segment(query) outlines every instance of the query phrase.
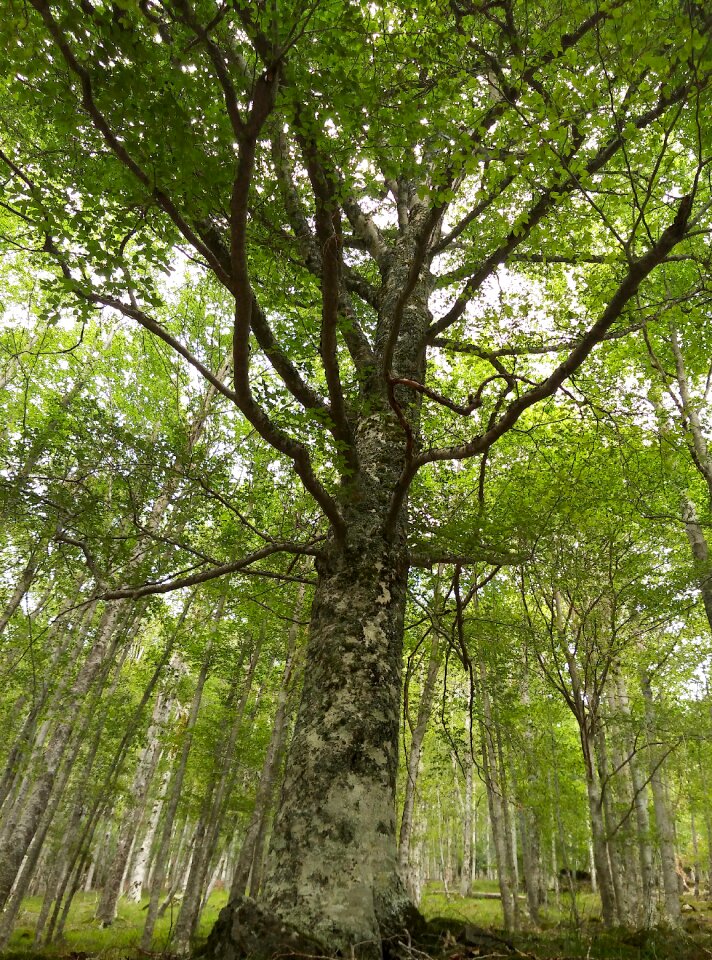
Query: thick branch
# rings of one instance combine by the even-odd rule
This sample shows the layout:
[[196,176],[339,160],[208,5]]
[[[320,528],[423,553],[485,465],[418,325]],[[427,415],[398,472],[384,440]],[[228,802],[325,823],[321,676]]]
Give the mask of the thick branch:
[[543,381],[520,396],[509,405],[501,417],[482,434],[463,444],[423,452],[405,466],[393,496],[388,522],[389,526],[395,524],[411,482],[418,469],[428,463],[445,460],[464,459],[487,452],[497,440],[511,429],[526,410],[541,400],[554,394],[564,381],[580,367],[596,345],[601,342],[612,325],[618,318],[643,281],[685,236],[694,197],[690,193],[680,201],[674,221],[663,233],[657,243],[646,255],[630,264],[627,275],[619,286],[599,319],[581,339],[565,360]]
[[610,327],[620,316],[627,303],[634,295],[642,282],[684,237],[693,201],[693,195],[688,195],[681,200],[674,221],[663,233],[655,246],[644,256],[630,265],[628,272],[599,319],[581,339],[565,360],[543,381],[512,402],[498,421],[485,433],[462,445],[428,451],[420,455],[416,460],[417,466],[438,460],[466,458],[485,451],[515,424],[524,411],[534,404],[551,395],[580,367],[596,345],[602,341]]

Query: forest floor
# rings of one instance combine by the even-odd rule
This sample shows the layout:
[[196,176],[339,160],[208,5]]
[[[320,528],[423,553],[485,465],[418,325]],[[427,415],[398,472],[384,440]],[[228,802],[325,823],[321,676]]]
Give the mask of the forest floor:
[[[583,889],[576,897],[576,912],[572,907],[570,896],[562,894],[558,908],[554,902],[543,908],[540,929],[525,929],[514,937],[506,937],[502,930],[502,916],[500,902],[494,899],[464,898],[452,893],[448,896],[441,885],[431,884],[424,893],[421,909],[428,920],[439,918],[453,921],[453,931],[465,924],[485,929],[503,940],[501,950],[494,944],[491,948],[471,947],[445,935],[441,960],[484,960],[518,956],[535,960],[712,960],[712,902],[684,897],[686,908],[682,931],[603,931],[600,922],[598,897]],[[145,904],[120,903],[118,917],[113,926],[103,929],[95,922],[96,893],[78,895],[70,913],[62,942],[39,949],[33,945],[35,924],[42,898],[27,898],[7,950],[0,955],[3,960],[84,960],[146,960],[150,958],[171,958],[170,940],[177,913],[168,910],[158,925],[151,954],[140,951],[138,945],[145,916]],[[206,938],[227,898],[226,892],[216,892],[210,898],[200,923],[199,937]],[[474,894],[496,892],[495,882],[477,881]],[[512,944],[516,952],[507,951],[504,940]],[[526,904],[521,901],[523,915]]]

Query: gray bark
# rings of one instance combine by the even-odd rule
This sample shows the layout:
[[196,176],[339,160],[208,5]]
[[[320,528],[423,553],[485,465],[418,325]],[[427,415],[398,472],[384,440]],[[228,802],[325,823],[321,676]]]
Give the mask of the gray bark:
[[[232,895],[238,895],[245,889],[244,872],[249,857],[250,895],[256,897],[259,892],[263,875],[266,833],[287,737],[289,716],[289,702],[297,652],[298,623],[303,606],[304,588],[301,584],[294,612],[295,622],[290,626],[285,665],[278,695],[273,727],[259,782],[254,811],[243,846],[240,851],[233,881]],[[244,874],[240,878],[241,868]]]
[[264,637],[261,632],[254,645],[247,672],[221,757],[219,778],[211,784],[203,804],[203,810],[196,830],[192,855],[184,887],[184,891],[173,940],[173,950],[179,954],[189,953],[191,939],[199,918],[203,888],[214,852],[217,846],[222,822],[237,771],[237,766],[234,761],[234,749],[238,734],[241,729]]
[[646,718],[646,731],[650,764],[650,772],[649,776],[654,808],[658,842],[660,850],[664,895],[664,919],[672,926],[680,924],[681,916],[675,853],[674,828],[669,811],[662,771],[663,754],[657,746],[653,746],[656,735],[656,724],[655,711],[650,680],[646,672],[640,672],[640,686],[644,698]]
[[433,630],[427,669],[415,725],[412,729],[410,748],[407,759],[403,810],[400,825],[398,855],[399,869],[404,882],[415,902],[417,902],[415,895],[417,884],[413,883],[414,878],[411,874],[410,859],[416,790],[423,744],[429,721],[441,662],[440,644],[441,640],[438,624]]
[[613,927],[616,915],[616,901],[611,866],[609,862],[606,830],[604,821],[603,802],[600,785],[595,763],[595,748],[593,735],[586,731],[581,731],[586,771],[586,780],[592,836],[593,853],[602,905],[602,919],[606,927]]
[[43,768],[36,777],[33,788],[24,806],[12,836],[8,837],[0,851],[0,907],[6,902],[20,866],[38,826],[42,813],[48,802],[73,729],[78,709],[99,673],[110,645],[115,628],[119,612],[116,606],[109,606],[106,610],[89,653],[63,703],[63,714],[53,730],[43,757]]
[[464,759],[465,773],[465,786],[463,800],[463,817],[462,821],[463,841],[463,860],[460,881],[460,893],[464,898],[471,893],[473,877],[473,802],[474,798],[473,783],[473,761],[471,745],[471,703],[466,716],[467,732],[467,742]]
[[[119,830],[116,848],[97,909],[96,916],[103,926],[108,926],[114,921],[123,878],[130,860],[130,851],[135,842],[141,813],[160,756],[162,736],[174,706],[174,697],[169,689],[165,689],[157,695],[150,725],[146,735],[146,743],[141,753],[131,786],[130,795]],[[178,672],[178,663],[174,662],[172,673]]]
[[505,929],[509,931],[516,930],[519,922],[517,900],[511,861],[511,835],[507,836],[508,826],[505,808],[507,801],[498,767],[498,758],[493,716],[484,662],[480,660],[478,666],[479,679],[480,683],[479,694],[482,705],[481,736],[482,740],[483,772],[487,792],[492,838],[495,854]]
[[275,822],[265,884],[265,897],[281,916],[333,946],[359,943],[361,952],[380,953],[381,936],[398,924],[409,904],[403,887],[398,883],[395,832],[395,796],[399,716],[402,627],[407,570],[402,556],[388,545],[356,541],[352,547],[338,549],[334,544],[319,562],[320,576],[314,599],[302,697],[288,761],[279,813]]
[[[634,746],[628,740],[627,747],[627,763],[633,788],[633,802],[635,809],[640,870],[642,885],[642,913],[640,919],[645,927],[655,926],[657,920],[657,880],[654,863],[654,854],[651,838],[650,820],[648,810],[648,793],[645,774]],[[616,705],[623,718],[630,719],[631,714],[628,694],[624,678],[619,674],[616,687]]]
[[198,717],[204,688],[210,665],[209,650],[203,661],[196,685],[183,739],[179,761],[170,783],[170,790],[164,813],[163,823],[156,856],[156,865],[151,882],[151,893],[141,940],[141,950],[150,951],[161,896],[167,875],[168,861],[167,854],[193,739],[193,733]]
[[613,803],[613,781],[610,775],[608,760],[608,749],[603,728],[598,729],[595,743],[601,789],[601,795],[611,877],[613,886],[618,923],[622,926],[628,925],[632,920],[631,904],[632,894],[635,888],[635,876],[628,877],[621,839]]

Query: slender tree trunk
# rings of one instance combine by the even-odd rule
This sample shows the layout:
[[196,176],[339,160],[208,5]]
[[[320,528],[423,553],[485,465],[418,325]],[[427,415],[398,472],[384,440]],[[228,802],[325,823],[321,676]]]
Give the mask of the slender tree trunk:
[[692,866],[693,874],[693,893],[695,898],[699,900],[700,894],[700,865],[699,848],[695,814],[694,808],[691,805],[690,814],[690,819],[691,839],[693,854],[693,862]]
[[[613,780],[609,776],[607,745],[603,729],[598,729],[595,744],[601,791],[601,797],[609,864],[618,921],[621,926],[629,925],[631,919],[628,888],[625,875],[625,865],[621,849],[620,836],[613,807]],[[631,878],[633,885],[635,880]]]
[[433,630],[427,669],[415,725],[412,729],[410,748],[407,759],[404,804],[401,820],[399,836],[398,859],[400,873],[407,888],[413,896],[414,887],[409,866],[417,783],[423,744],[429,721],[441,663],[440,642],[440,634],[437,624]]
[[483,770],[487,791],[491,830],[494,847],[505,929],[509,931],[516,930],[518,925],[518,905],[511,866],[511,836],[507,837],[507,821],[505,813],[506,796],[504,794],[498,768],[495,730],[484,662],[480,660],[478,664],[479,680],[480,684],[479,695],[482,707],[481,736],[482,740]]
[[43,760],[43,769],[35,779],[34,785],[11,837],[6,840],[0,853],[0,906],[4,906],[18,871],[36,830],[43,811],[47,804],[63,757],[74,727],[77,709],[93,684],[101,668],[117,623],[118,611],[116,606],[108,606],[99,627],[98,635],[63,704],[63,716],[58,721],[51,735]]
[[138,848],[134,853],[126,888],[125,897],[130,902],[137,903],[141,901],[142,894],[145,883],[153,843],[158,826],[170,777],[169,771],[167,768],[160,778],[160,785],[156,796],[151,807],[150,813],[142,835],[139,841]]
[[198,678],[183,739],[178,765],[171,780],[169,794],[165,809],[161,833],[156,855],[156,865],[151,884],[150,898],[141,940],[141,950],[150,951],[160,900],[167,874],[167,854],[188,760],[192,745],[193,733],[198,717],[204,688],[210,666],[210,650],[204,658]]
[[0,636],[4,631],[12,616],[19,606],[33,581],[37,566],[34,552],[30,559],[22,572],[18,581],[4,609],[0,615]]
[[[141,754],[131,787],[130,796],[118,833],[117,845],[109,870],[100,901],[97,907],[96,916],[103,926],[108,926],[114,921],[123,878],[130,860],[130,851],[135,842],[141,815],[148,791],[158,763],[161,749],[161,739],[174,705],[174,697],[165,689],[158,694],[154,707],[151,723],[146,735],[146,744]],[[173,672],[177,672],[177,662],[173,668]]]
[[524,727],[524,757],[526,764],[526,797],[520,794],[519,813],[519,822],[522,852],[522,859],[528,911],[532,923],[538,926],[540,922],[539,909],[541,902],[542,877],[539,827],[536,814],[531,801],[536,794],[538,765],[536,760],[534,744],[534,731],[529,710],[530,703],[529,688],[528,663],[525,663],[525,670],[522,688],[522,701],[527,709]]
[[674,827],[670,817],[662,771],[663,754],[653,743],[656,737],[656,720],[651,685],[647,673],[641,671],[640,684],[645,704],[646,724],[646,732],[650,762],[650,783],[653,800],[658,842],[660,850],[664,895],[664,919],[670,924],[675,926],[680,923],[681,917],[675,854]]
[[[173,947],[176,953],[183,954],[189,952],[191,940],[198,922],[204,884],[213,856],[218,844],[221,825],[237,771],[233,755],[238,732],[241,728],[264,638],[262,631],[253,648],[248,671],[235,712],[220,762],[220,777],[213,782],[204,800],[203,808],[195,836],[200,838],[200,843],[195,842],[184,890],[184,894],[176,924]],[[258,712],[259,691],[252,712]]]
[[466,716],[467,732],[467,742],[464,755],[465,777],[465,787],[463,799],[463,816],[462,820],[463,840],[463,861],[460,882],[460,892],[463,897],[467,897],[471,892],[473,877],[473,764],[470,733],[471,723],[471,704]]
[[[62,639],[56,645],[46,669],[43,683],[33,699],[32,706],[26,715],[21,727],[9,752],[0,786],[0,806],[5,821],[8,815],[8,801],[18,777],[22,774],[25,755],[29,754],[28,769],[32,767],[34,750],[30,747],[36,734],[38,720],[44,713],[51,714],[53,705],[66,687],[68,680],[55,684],[57,672],[62,659],[73,646],[79,649],[89,631],[97,604],[92,603],[87,605],[76,624],[66,627],[62,634]],[[48,640],[53,639],[57,626],[56,620],[48,632]],[[43,741],[33,745],[41,756],[43,749]],[[3,838],[9,832],[4,822],[2,832]]]
[[201,899],[201,886],[204,858],[201,853],[209,825],[207,818],[212,807],[212,799],[214,788],[210,788],[203,804],[203,810],[194,834],[193,854],[187,878],[171,944],[172,952],[179,956],[187,956],[190,952],[192,935],[199,911]]
[[[633,801],[635,809],[638,848],[642,886],[642,914],[641,919],[645,927],[654,926],[657,922],[656,877],[648,807],[648,792],[645,774],[641,767],[639,757],[628,737],[627,744],[627,762],[633,788]],[[630,721],[631,714],[629,698],[624,678],[619,674],[617,681],[617,691],[616,704],[623,717]]]
[[[284,749],[288,723],[288,702],[295,662],[299,619],[303,603],[304,589],[303,584],[299,591],[294,613],[294,622],[288,631],[286,658],[278,695],[271,735],[261,771],[252,815],[243,840],[232,880],[231,897],[238,897],[244,895],[256,861],[262,862],[265,832],[274,796],[279,768]],[[259,889],[259,877],[253,876],[250,893],[255,897]]]
[[595,747],[593,734],[588,730],[582,730],[581,734],[586,770],[586,779],[594,856],[602,907],[602,919],[606,927],[612,927],[615,921],[616,911],[616,901],[611,868],[609,861],[602,799],[599,779],[595,764]]
[[709,807],[705,804],[704,814],[706,839],[707,843],[707,899],[712,901],[712,817],[710,814]]

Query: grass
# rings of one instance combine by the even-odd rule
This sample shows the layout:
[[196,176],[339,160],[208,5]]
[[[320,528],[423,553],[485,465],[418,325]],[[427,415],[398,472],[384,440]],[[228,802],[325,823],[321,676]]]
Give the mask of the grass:
[[[598,897],[583,891],[576,897],[580,925],[574,925],[570,896],[562,894],[558,909],[553,902],[542,908],[542,923],[540,929],[525,929],[512,939],[521,952],[538,960],[600,960],[712,960],[712,902],[690,901],[695,911],[686,914],[683,931],[604,931],[601,926]],[[33,960],[40,957],[73,960],[92,957],[101,960],[145,960],[146,955],[138,950],[144,919],[146,902],[139,904],[120,903],[117,920],[110,928],[101,928],[94,918],[98,895],[91,893],[78,895],[72,907],[62,942],[37,950],[33,947],[34,927],[41,904],[41,898],[27,898],[7,950],[2,956],[8,960]],[[441,884],[430,884],[424,894],[421,908],[427,919],[438,917],[485,928],[501,934],[503,920],[500,902],[492,899],[462,898],[453,893],[448,896]],[[170,938],[177,914],[175,907],[172,915],[170,909],[158,923],[151,950],[152,956],[170,956]],[[199,938],[207,936],[228,896],[224,890],[212,894],[200,923]],[[497,892],[496,882],[477,881],[474,892]],[[463,946],[456,951],[457,960],[474,958],[474,953]],[[522,916],[526,915],[525,902],[521,900]]]
[[[539,960],[653,960],[712,960],[712,902],[694,900],[688,897],[683,900],[694,910],[684,913],[683,929],[675,931],[660,929],[650,931],[604,930],[600,918],[600,901],[597,895],[583,889],[576,896],[577,924],[569,893],[562,893],[557,907],[552,893],[550,903],[541,908],[541,925],[537,930],[526,922],[526,901],[520,900],[523,931],[509,938],[520,951]],[[447,897],[442,884],[430,884],[424,895],[421,908],[427,919],[439,917],[470,924],[500,933],[504,924],[500,900],[464,898],[452,893]],[[497,883],[478,881],[473,888],[474,893],[497,891]]]
[[[137,905],[120,900],[117,918],[112,926],[103,929],[95,919],[97,893],[77,894],[72,905],[62,941],[37,950],[33,945],[35,924],[41,905],[41,897],[32,897],[25,900],[7,949],[3,957],[21,956],[23,960],[29,960],[33,956],[64,958],[83,954],[108,960],[120,960],[142,956],[138,948],[145,919],[146,900]],[[170,941],[178,910],[177,905],[168,909],[156,926],[152,946],[152,954],[170,954]],[[202,915],[198,932],[201,939],[206,937],[227,899],[227,891],[219,891],[212,894]]]

